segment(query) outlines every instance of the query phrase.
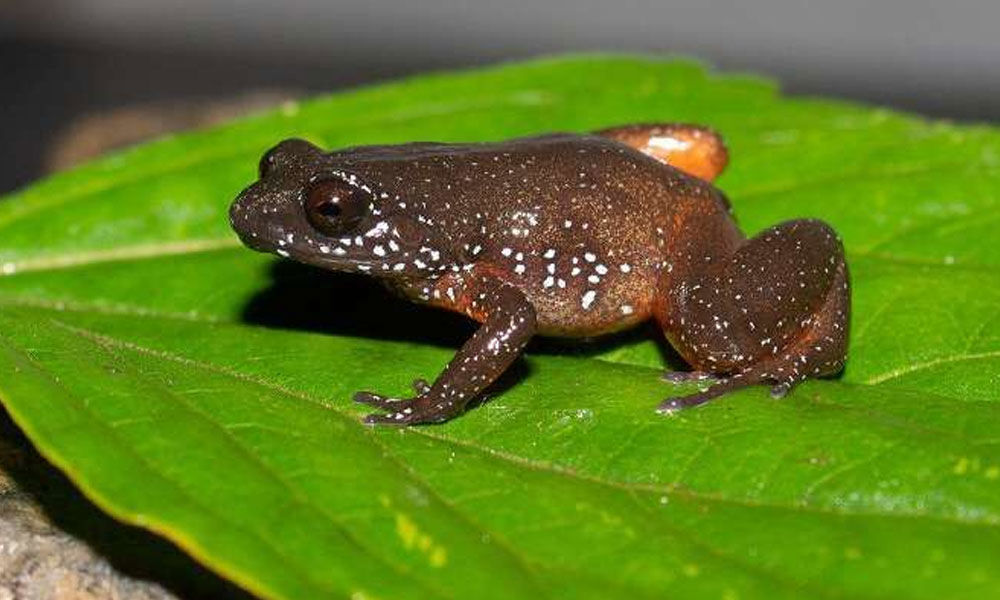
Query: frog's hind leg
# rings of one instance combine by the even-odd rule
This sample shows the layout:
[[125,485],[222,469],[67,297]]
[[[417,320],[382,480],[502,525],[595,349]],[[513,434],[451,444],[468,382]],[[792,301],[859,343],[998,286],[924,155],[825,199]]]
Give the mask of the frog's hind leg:
[[693,394],[665,400],[657,407],[657,412],[670,413],[683,409],[701,405],[728,392],[762,382],[763,378],[759,376],[755,377],[745,373],[737,373],[727,377],[713,377],[706,379],[711,383],[710,387]]
[[676,123],[664,123],[660,124],[637,124],[605,129],[595,133],[610,138],[634,148],[651,157],[701,179],[712,181],[722,172],[728,161],[728,153],[721,137],[711,129],[695,125]]
[[731,257],[713,262],[709,268],[701,268],[666,302],[664,311],[657,316],[676,349],[696,370],[726,375],[719,383],[691,396],[668,399],[659,408],[666,412],[703,403],[732,390],[759,383],[772,383],[772,396],[780,397],[803,379],[835,374],[842,369],[846,354],[850,303],[848,273],[841,244],[830,227],[817,220],[795,220],[771,228],[742,244]]

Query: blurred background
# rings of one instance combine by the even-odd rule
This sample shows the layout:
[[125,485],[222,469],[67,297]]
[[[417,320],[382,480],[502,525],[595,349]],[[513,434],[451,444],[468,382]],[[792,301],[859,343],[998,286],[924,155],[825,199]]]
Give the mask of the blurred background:
[[[493,2],[462,0],[49,0],[0,0],[0,69],[4,89],[0,119],[3,159],[0,163],[0,193],[14,189],[83,154],[96,131],[154,134],[160,129],[201,125],[286,96],[328,91],[426,70],[468,66],[559,51],[600,49],[679,53],[697,56],[723,69],[752,71],[778,78],[789,93],[839,96],[957,120],[1000,121],[1000,34],[1000,3],[995,0],[752,0],[711,0],[672,2],[659,0],[509,0]],[[94,115],[116,117],[104,123],[80,120]]]

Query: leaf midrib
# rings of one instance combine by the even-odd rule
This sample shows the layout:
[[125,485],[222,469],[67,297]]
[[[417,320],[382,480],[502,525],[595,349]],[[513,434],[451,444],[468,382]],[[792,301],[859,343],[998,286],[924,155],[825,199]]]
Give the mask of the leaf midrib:
[[190,239],[121,246],[72,253],[43,255],[19,261],[16,260],[0,263],[0,278],[26,273],[48,272],[89,266],[95,264],[114,262],[123,262],[162,258],[172,256],[206,253],[243,248],[235,236],[230,236],[225,238],[212,238]]
[[868,385],[876,386],[888,381],[943,364],[948,364],[970,360],[980,360],[992,358],[1000,358],[1000,350],[963,354],[958,354],[950,356],[938,357],[927,361],[912,363],[868,378],[864,383]]

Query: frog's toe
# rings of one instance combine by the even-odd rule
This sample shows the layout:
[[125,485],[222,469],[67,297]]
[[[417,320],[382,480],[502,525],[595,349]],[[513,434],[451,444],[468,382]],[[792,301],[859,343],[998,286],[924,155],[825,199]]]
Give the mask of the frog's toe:
[[770,396],[774,399],[780,399],[785,397],[791,389],[795,386],[797,382],[792,380],[785,380],[787,381],[782,381],[771,387],[770,392]]
[[713,393],[712,387],[708,390],[685,396],[674,398],[669,398],[660,403],[656,410],[662,414],[671,414],[681,410],[698,406],[705,403],[721,394],[721,392],[717,393]]
[[364,423],[371,425],[379,424],[398,425],[427,424],[445,422],[456,414],[456,406],[445,402],[437,401],[424,395],[409,399],[392,401],[387,401],[380,405],[374,405],[387,411],[383,414],[371,414],[362,419]]
[[662,380],[672,383],[683,383],[697,381],[710,383],[715,383],[719,381],[720,377],[712,373],[700,371],[667,371],[661,377]]
[[362,391],[354,394],[353,398],[355,402],[368,405],[380,409],[391,410],[402,402],[400,399],[388,397],[366,391]]
[[425,395],[430,392],[431,388],[430,384],[426,380],[422,378],[418,378],[413,381],[412,386],[413,390],[419,395]]
[[364,423],[370,425],[409,425],[441,422],[448,419],[448,415],[440,411],[432,410],[422,407],[417,403],[418,399],[402,401],[386,407],[387,412],[369,414],[362,419]]
[[676,398],[669,398],[661,403],[657,408],[657,412],[668,414],[703,404],[728,392],[759,382],[761,377],[758,373],[749,371],[722,378],[713,377],[711,386],[696,393]]
[[374,413],[366,415],[361,421],[367,425],[408,425],[416,422],[414,416],[413,410],[409,408],[401,410],[392,411],[385,413]]

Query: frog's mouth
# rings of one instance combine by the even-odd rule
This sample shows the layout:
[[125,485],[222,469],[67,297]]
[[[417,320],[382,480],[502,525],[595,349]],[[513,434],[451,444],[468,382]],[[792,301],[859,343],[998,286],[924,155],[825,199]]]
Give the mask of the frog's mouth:
[[[263,222],[250,219],[248,224],[236,223],[234,227],[242,243],[252,249],[260,252],[274,254],[300,262],[332,270],[357,271],[359,265],[367,263],[370,258],[370,251],[366,251],[360,236],[345,236],[341,238],[331,238],[320,235],[314,235],[305,220],[301,222],[286,223],[275,220],[273,215],[268,215],[269,219]],[[232,219],[241,220],[240,211],[234,205]]]
[[279,207],[264,201],[258,191],[260,185],[258,181],[247,188],[234,200],[229,209],[229,220],[231,228],[235,231],[243,244],[252,249],[262,252],[274,253],[279,247],[278,240],[284,238],[284,223],[277,222],[277,218],[282,212]]

